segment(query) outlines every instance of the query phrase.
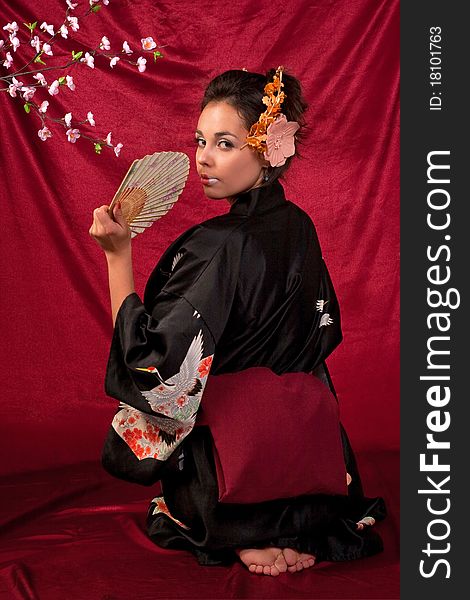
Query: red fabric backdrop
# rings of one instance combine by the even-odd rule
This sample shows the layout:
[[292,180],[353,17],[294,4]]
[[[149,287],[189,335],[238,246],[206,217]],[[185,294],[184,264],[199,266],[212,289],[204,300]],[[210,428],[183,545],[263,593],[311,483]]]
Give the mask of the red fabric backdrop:
[[[303,150],[305,158],[293,163],[284,183],[287,196],[313,217],[342,309],[344,340],[328,361],[341,404],[342,418],[356,448],[395,448],[398,442],[399,230],[398,179],[398,24],[397,1],[353,0],[343,2],[295,0],[282,7],[268,1],[236,3],[173,1],[112,2],[97,14],[84,19],[74,38],[94,47],[105,34],[118,52],[126,39],[136,51],[141,38],[152,35],[163,48],[164,57],[141,73],[122,61],[112,70],[104,56],[95,59],[95,70],[81,64],[70,71],[77,86],[75,92],[63,87],[55,98],[40,89],[34,98],[50,100],[50,115],[60,119],[69,111],[81,121],[91,109],[95,116],[97,133],[113,132],[113,141],[125,144],[118,159],[110,149],[96,156],[91,142],[81,139],[71,145],[61,127],[51,128],[54,136],[43,143],[36,134],[41,125],[35,114],[26,114],[21,100],[2,93],[1,145],[2,161],[2,288],[3,342],[1,346],[3,409],[1,444],[10,450],[0,470],[10,472],[96,459],[116,404],[103,393],[103,375],[112,331],[105,259],[101,250],[88,234],[94,207],[109,202],[132,160],[157,150],[184,150],[191,158],[191,174],[181,198],[169,214],[133,242],[136,290],[142,295],[147,276],[168,243],[189,226],[228,210],[228,202],[207,200],[196,175],[193,140],[203,89],[214,75],[232,67],[259,70],[283,64],[302,81],[309,107],[311,132]],[[14,1],[2,6],[1,22],[60,22],[64,1],[44,0],[40,4]],[[55,48],[79,49],[79,44],[61,39]],[[14,59],[26,53],[20,45]]]
[[[12,474],[97,460],[117,402],[104,395],[103,378],[112,329],[105,256],[88,234],[94,208],[110,200],[132,160],[160,150],[184,151],[191,157],[191,172],[183,195],[170,213],[132,243],[136,289],[141,296],[150,270],[170,242],[191,225],[228,210],[228,203],[205,198],[195,170],[193,138],[204,88],[213,76],[231,67],[259,71],[282,64],[301,80],[310,109],[307,114],[311,131],[303,149],[304,159],[295,161],[283,182],[287,197],[307,211],[313,218],[341,306],[344,341],[327,361],[339,396],[342,419],[355,449],[370,454],[398,450],[399,396],[399,253],[398,153],[399,125],[398,0],[294,0],[277,4],[270,1],[170,0],[112,1],[97,14],[86,18],[71,41],[61,39],[52,49],[66,60],[70,51],[97,45],[104,34],[118,53],[126,39],[138,58],[141,38],[152,36],[163,47],[164,58],[154,63],[150,53],[145,74],[122,61],[112,70],[107,59],[97,56],[93,70],[85,65],[74,66],[75,93],[64,87],[53,99],[43,88],[32,99],[50,101],[48,114],[58,119],[71,111],[75,120],[83,120],[91,109],[97,126],[83,131],[97,136],[113,131],[113,141],[125,144],[118,159],[110,149],[97,156],[90,141],[68,142],[62,127],[51,127],[54,136],[43,143],[36,134],[41,124],[35,113],[25,114],[22,100],[0,92],[1,214],[2,337],[0,363],[2,371],[1,474]],[[64,13],[64,0],[13,0],[0,6],[0,26],[12,21],[61,24]],[[23,65],[19,57],[32,56],[24,44],[13,55],[15,65]],[[49,81],[66,72],[44,71]],[[12,73],[3,67],[4,52],[0,53],[0,74]],[[79,2],[80,14],[89,2]]]

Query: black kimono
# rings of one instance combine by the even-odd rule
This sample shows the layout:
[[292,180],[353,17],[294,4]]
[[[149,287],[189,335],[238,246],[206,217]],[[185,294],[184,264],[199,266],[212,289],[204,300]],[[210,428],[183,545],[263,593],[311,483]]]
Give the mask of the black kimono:
[[[312,221],[302,209],[286,199],[281,182],[277,182],[241,193],[226,214],[212,218],[187,230],[170,245],[154,269],[146,285],[143,304],[136,292],[127,296],[118,311],[105,377],[105,393],[121,401],[102,451],[103,467],[116,477],[147,486],[161,480],[163,496],[152,499],[147,516],[148,536],[161,547],[192,550],[201,564],[227,564],[236,559],[235,547],[290,547],[315,554],[318,560],[350,560],[380,552],[382,540],[370,525],[386,516],[383,499],[364,497],[352,450],[342,426],[340,436],[345,466],[352,480],[345,494],[313,494],[246,504],[220,503],[210,425],[197,425],[208,377],[263,366],[278,374],[297,372],[316,374],[335,393],[325,360],[342,340],[339,306]],[[298,444],[310,435],[299,420]]]

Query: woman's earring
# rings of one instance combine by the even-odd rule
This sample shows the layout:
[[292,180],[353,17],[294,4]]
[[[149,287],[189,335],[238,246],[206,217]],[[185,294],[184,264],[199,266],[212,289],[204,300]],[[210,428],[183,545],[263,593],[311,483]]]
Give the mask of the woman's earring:
[[266,168],[263,178],[263,180],[266,181],[269,179],[269,175],[267,170]]

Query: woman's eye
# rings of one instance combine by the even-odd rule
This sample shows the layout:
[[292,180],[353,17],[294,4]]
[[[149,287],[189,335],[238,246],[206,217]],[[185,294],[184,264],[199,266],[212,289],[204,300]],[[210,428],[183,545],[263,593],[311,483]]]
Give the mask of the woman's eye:
[[[202,138],[195,138],[194,141],[194,143],[198,145],[199,147],[203,147],[205,145],[205,140]],[[224,144],[226,145],[222,146],[224,149],[228,148],[233,147],[233,144],[230,142],[226,140],[221,140],[220,139],[219,144]],[[204,144],[200,144],[200,142],[203,142]]]

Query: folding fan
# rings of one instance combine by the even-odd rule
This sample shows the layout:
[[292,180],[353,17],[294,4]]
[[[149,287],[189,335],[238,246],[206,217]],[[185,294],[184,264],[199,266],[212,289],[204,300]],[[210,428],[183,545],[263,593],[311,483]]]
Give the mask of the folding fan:
[[173,206],[184,188],[189,172],[189,159],[187,155],[181,152],[158,152],[133,161],[113,199],[107,212],[111,215],[115,204],[120,201],[123,215],[131,230],[131,237],[134,237],[149,227],[157,220],[166,214]]

